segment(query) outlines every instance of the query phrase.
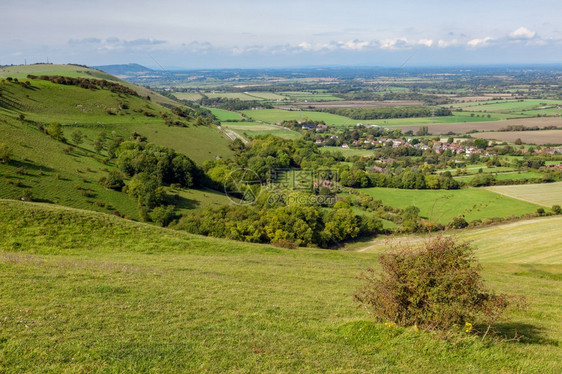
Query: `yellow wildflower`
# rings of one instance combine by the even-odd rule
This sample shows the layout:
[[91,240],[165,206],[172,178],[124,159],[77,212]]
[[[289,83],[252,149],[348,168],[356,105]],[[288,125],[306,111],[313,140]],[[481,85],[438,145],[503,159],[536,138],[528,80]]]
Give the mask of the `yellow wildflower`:
[[467,334],[468,333],[472,330],[473,326],[470,322],[466,322],[465,325],[464,330]]

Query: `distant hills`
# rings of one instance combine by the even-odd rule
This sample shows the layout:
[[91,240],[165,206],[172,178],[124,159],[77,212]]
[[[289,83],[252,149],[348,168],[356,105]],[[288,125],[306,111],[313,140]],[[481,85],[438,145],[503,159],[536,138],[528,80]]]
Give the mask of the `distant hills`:
[[154,70],[138,64],[134,63],[127,64],[122,64],[108,65],[94,66],[93,68],[119,77],[134,76],[146,74],[155,72]]

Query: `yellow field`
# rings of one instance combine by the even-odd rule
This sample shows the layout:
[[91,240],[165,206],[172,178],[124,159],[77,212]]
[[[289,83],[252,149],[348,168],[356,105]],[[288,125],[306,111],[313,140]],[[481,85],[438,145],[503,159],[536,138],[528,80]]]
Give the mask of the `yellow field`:
[[496,193],[502,194],[506,196],[544,206],[549,208],[553,205],[562,205],[562,182],[557,183],[541,184],[515,185],[486,187],[486,189]]
[[[461,239],[471,241],[476,249],[476,253],[480,260],[484,262],[519,263],[562,264],[562,216],[555,216],[515,222],[495,226],[459,231],[455,234]],[[361,252],[379,252],[393,244],[395,245],[399,243],[417,245],[428,237],[409,235],[391,238],[379,238],[367,243],[357,250]]]

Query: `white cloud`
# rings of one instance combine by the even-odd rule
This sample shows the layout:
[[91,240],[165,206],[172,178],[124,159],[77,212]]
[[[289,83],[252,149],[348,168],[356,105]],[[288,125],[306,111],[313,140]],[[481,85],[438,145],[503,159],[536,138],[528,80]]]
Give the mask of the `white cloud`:
[[367,41],[352,40],[342,43],[341,41],[340,44],[343,49],[352,50],[361,50],[370,45],[371,44]]
[[435,42],[431,39],[420,39],[418,42],[419,45],[422,45],[427,47],[431,47],[434,43]]
[[530,30],[524,27],[521,27],[516,30],[510,33],[509,36],[512,39],[521,40],[525,40],[532,39],[536,36],[536,32]]
[[451,40],[440,40],[437,42],[437,46],[440,48],[445,48],[459,45],[460,43],[457,39],[453,39]]
[[494,40],[494,39],[488,36],[486,37],[473,39],[467,42],[467,46],[472,47],[474,48],[487,46],[490,41]]

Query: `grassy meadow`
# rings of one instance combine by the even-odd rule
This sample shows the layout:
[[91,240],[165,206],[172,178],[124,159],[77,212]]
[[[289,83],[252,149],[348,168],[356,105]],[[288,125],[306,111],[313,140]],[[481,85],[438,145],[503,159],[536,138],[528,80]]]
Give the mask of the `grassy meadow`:
[[[500,292],[527,296],[529,304],[528,310],[509,312],[510,321],[498,321],[495,326],[499,335],[495,342],[478,334],[484,328],[477,325],[471,334],[459,332],[444,340],[432,333],[374,323],[366,312],[354,303],[351,296],[360,285],[357,275],[367,267],[377,267],[376,254],[308,249],[290,250],[202,237],[127,221],[106,215],[32,203],[0,201],[0,322],[0,372],[215,372],[408,372],[419,373],[482,372],[557,372],[562,371],[559,322],[562,316],[559,286],[561,270],[559,265],[533,263],[485,262],[483,274],[488,285]],[[517,330],[520,341],[500,341],[514,336]]]
[[300,133],[283,128],[278,126],[274,126],[263,123],[244,121],[242,122],[222,122],[221,125],[242,135],[252,136],[267,135],[272,135],[287,139],[295,139],[301,137]]
[[[476,254],[480,261],[487,263],[494,262],[528,264],[531,268],[531,264],[562,265],[562,216],[551,216],[531,219],[473,229],[452,231],[458,238],[472,242],[476,249]],[[381,237],[367,243],[355,243],[349,248],[362,252],[379,253],[388,247],[390,243],[396,244],[401,243],[411,245],[421,244],[426,238],[425,236],[413,235],[402,236],[397,235],[392,237]]]
[[518,216],[535,212],[540,206],[528,202],[515,199],[483,189],[473,188],[454,190],[411,190],[387,188],[368,188],[360,190],[381,201],[383,204],[400,208],[405,208],[409,206],[417,206],[420,210],[420,216],[444,224],[450,222],[452,218],[463,215],[468,222],[478,219]]

